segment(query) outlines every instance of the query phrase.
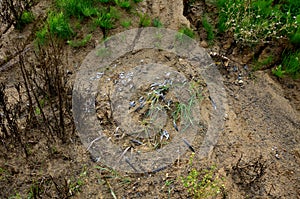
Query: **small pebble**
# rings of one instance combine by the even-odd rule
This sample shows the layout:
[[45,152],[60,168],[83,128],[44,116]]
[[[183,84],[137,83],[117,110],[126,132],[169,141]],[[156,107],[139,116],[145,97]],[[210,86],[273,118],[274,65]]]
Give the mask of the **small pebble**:
[[130,107],[135,107],[136,104],[135,101],[132,101],[129,103]]
[[238,71],[238,67],[237,66],[233,66],[233,72],[237,72]]

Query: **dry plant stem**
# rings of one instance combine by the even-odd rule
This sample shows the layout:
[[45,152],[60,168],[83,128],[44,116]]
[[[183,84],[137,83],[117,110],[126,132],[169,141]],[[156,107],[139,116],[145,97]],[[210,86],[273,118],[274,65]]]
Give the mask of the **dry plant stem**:
[[117,199],[117,198],[108,180],[105,180],[110,190],[110,192],[113,198],[116,199]]
[[6,134],[6,138],[10,138],[11,136],[14,138],[13,143],[14,146],[16,146],[16,144],[20,143],[24,151],[26,158],[29,156],[26,146],[23,141],[21,136],[22,134],[19,127],[17,123],[17,115],[18,114],[14,113],[14,107],[8,107],[8,103],[6,94],[5,93],[5,86],[2,82],[1,86],[0,91],[0,104],[2,107],[3,114],[8,126],[8,130],[5,126],[5,124],[1,124],[1,129],[3,129],[5,134]]
[[33,108],[33,102],[30,92],[28,80],[28,76],[25,70],[26,70],[25,68],[24,59],[23,55],[19,55],[19,66],[21,70],[22,75],[24,82],[25,89],[28,97],[29,107],[29,120],[33,119],[36,120],[36,119]]
[[[32,112],[33,108],[33,101],[31,98],[31,94],[32,94],[34,98],[41,113],[43,120],[47,127],[53,140],[54,140],[54,138],[51,132],[52,132],[52,127],[49,122],[42,108],[37,95],[36,91],[34,89],[34,85],[32,84],[36,83],[34,79],[33,81],[31,77],[30,79],[30,75],[24,63],[24,59],[25,59],[21,54],[19,57],[19,64],[21,68],[22,74],[25,84],[26,91],[29,99],[30,99],[31,103],[30,108]],[[47,133],[45,133],[45,135],[48,139],[49,140]]]

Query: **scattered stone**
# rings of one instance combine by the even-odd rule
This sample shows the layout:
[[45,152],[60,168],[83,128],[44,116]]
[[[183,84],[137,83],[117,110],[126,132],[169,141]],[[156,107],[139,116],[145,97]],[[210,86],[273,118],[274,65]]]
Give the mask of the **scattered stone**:
[[224,115],[224,121],[229,120],[229,117],[227,113]]
[[238,67],[237,66],[233,66],[233,72],[237,72],[238,71]]
[[200,47],[207,48],[209,46],[207,42],[203,40],[204,41],[201,41],[200,45],[202,46]]
[[243,80],[239,80],[238,82],[239,84],[243,84]]
[[242,76],[240,74],[238,77],[238,80],[242,80]]

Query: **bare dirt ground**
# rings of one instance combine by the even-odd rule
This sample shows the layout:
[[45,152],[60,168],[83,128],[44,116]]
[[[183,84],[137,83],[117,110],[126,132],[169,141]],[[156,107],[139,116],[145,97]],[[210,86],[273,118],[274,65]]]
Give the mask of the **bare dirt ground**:
[[[253,72],[250,58],[254,53],[248,49],[244,50],[233,44],[230,37],[225,37],[217,41],[211,46],[205,46],[208,52],[216,52],[217,56],[213,57],[223,77],[229,106],[225,119],[225,127],[219,136],[218,141],[209,157],[199,160],[196,155],[192,167],[201,170],[216,164],[216,175],[223,177],[224,191],[216,198],[300,198],[299,192],[300,188],[300,80],[280,79],[273,77],[269,68]],[[8,198],[20,194],[22,199],[32,192],[37,192],[37,196],[41,198],[165,198],[192,198],[182,184],[179,176],[187,176],[191,168],[188,163],[191,152],[187,153],[163,171],[141,175],[136,175],[116,172],[93,160],[75,132],[65,144],[59,141],[48,144],[36,128],[28,131],[32,134],[32,142],[27,143],[30,150],[30,156],[26,159],[19,149],[8,151],[1,145],[0,166],[0,198]],[[175,29],[184,24],[193,28],[196,23],[197,13],[214,9],[209,5],[195,5],[193,12],[184,7],[183,2],[178,0],[164,1],[154,1],[148,0],[141,3],[140,10],[148,13],[153,17],[160,17],[167,28]],[[93,35],[93,39],[86,47],[75,49],[65,45],[68,56],[68,70],[73,71],[69,81],[72,82],[81,63],[85,57],[102,39],[101,31],[96,30]],[[31,43],[32,37],[31,33],[37,24],[31,24],[21,33],[12,29],[1,38],[1,59],[4,59],[5,52],[15,52],[15,44],[24,42],[28,48],[33,48]],[[8,91],[13,97],[14,93],[13,85],[21,80],[19,68],[14,67],[13,60],[8,64],[0,66],[0,81],[6,83]],[[205,35],[199,27],[196,40],[203,45],[205,41]],[[43,2],[36,7],[36,12],[43,16],[43,11],[47,6],[47,2]],[[136,59],[140,60],[156,54],[145,51],[139,53]],[[123,65],[133,64],[131,58],[121,60]],[[119,27],[110,32],[111,35],[125,30]],[[186,18],[183,14],[184,9],[188,13]],[[228,59],[221,58],[220,54],[225,55]],[[85,35],[85,26],[81,35]],[[177,61],[170,62],[176,66]],[[260,49],[261,55],[265,51]],[[136,17],[133,21],[139,21]]]

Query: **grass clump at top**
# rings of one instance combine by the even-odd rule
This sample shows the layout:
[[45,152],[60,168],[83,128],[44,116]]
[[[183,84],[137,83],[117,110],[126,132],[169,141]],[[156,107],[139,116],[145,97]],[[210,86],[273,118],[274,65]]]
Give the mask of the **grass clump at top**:
[[131,1],[129,0],[115,0],[116,5],[118,5],[118,6],[127,10],[130,10],[132,6],[131,3]]
[[218,0],[217,3],[219,11],[219,31],[222,32],[229,31],[233,32],[235,40],[247,44],[268,43],[274,39],[284,38],[291,38],[300,28],[296,19],[300,16],[299,10],[300,8],[300,3],[295,3],[295,1],[288,0],[285,4],[274,4],[272,0]]
[[115,23],[120,17],[120,16],[117,9],[114,7],[110,6],[109,8],[105,8],[100,11],[97,15],[97,17],[93,19],[93,24],[99,27],[100,27],[103,33],[104,37],[108,36],[107,35],[108,30],[114,28],[115,24]]
[[68,20],[61,11],[60,13],[51,12],[48,16],[47,20],[43,28],[36,33],[36,40],[39,45],[44,45],[49,39],[49,37],[54,37],[63,40],[70,39],[74,34],[74,33],[70,25]]
[[73,16],[79,19],[83,19],[85,17],[90,17],[97,14],[98,13],[98,9],[94,7],[94,0],[56,0],[56,5],[58,9],[64,12],[64,14],[68,17]]

